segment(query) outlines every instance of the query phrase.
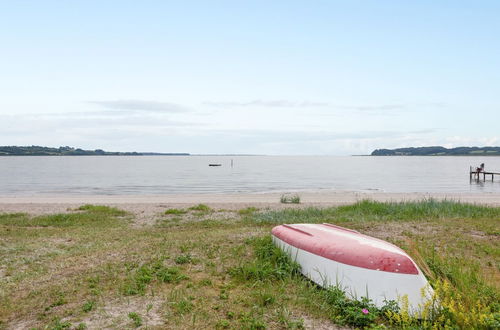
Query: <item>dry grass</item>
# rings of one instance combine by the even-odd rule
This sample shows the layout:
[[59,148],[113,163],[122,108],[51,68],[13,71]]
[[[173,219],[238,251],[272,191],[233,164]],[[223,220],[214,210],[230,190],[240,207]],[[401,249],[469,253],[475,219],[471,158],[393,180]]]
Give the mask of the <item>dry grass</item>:
[[[155,215],[156,223],[151,226],[137,226],[133,215],[113,208],[88,205],[62,215],[29,216],[25,214],[0,214],[0,328],[42,328],[56,329],[84,327],[93,328],[135,328],[140,322],[142,328],[274,328],[333,327],[331,307],[323,303],[305,281],[294,278],[274,281],[239,281],[231,275],[230,269],[251,263],[254,257],[250,239],[267,235],[274,224],[272,219],[300,219],[304,222],[326,221],[340,224],[398,244],[416,257],[418,253],[436,277],[453,279],[457,289],[466,292],[474,285],[477,292],[471,299],[487,294],[496,299],[500,282],[498,225],[500,210],[483,207],[479,210],[459,207],[451,211],[446,204],[443,216],[439,216],[439,206],[432,205],[427,214],[416,206],[414,215],[404,213],[404,221],[397,221],[377,206],[371,211],[361,204],[361,210],[340,208],[319,210],[269,211],[251,208],[236,212],[199,207]],[[462,268],[442,261],[447,258],[462,258]],[[129,313],[136,313],[141,322],[132,320]]]

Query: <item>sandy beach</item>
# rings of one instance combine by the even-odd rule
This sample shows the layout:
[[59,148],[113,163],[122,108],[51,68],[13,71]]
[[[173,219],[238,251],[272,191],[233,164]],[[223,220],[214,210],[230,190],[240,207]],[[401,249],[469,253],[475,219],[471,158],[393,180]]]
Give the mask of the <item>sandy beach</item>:
[[166,208],[177,207],[187,207],[201,203],[206,204],[213,208],[220,209],[235,210],[251,206],[262,208],[276,209],[292,207],[305,207],[312,206],[325,207],[351,204],[364,199],[387,202],[388,201],[412,201],[432,198],[440,200],[445,199],[477,204],[493,206],[500,206],[500,193],[387,193],[375,192],[371,193],[363,192],[299,192],[301,204],[280,204],[281,193],[241,194],[182,194],[160,195],[70,195],[16,196],[0,196],[0,213],[25,212],[31,214],[42,214],[63,212],[83,204],[94,204],[114,206],[133,213],[142,215],[153,214]]

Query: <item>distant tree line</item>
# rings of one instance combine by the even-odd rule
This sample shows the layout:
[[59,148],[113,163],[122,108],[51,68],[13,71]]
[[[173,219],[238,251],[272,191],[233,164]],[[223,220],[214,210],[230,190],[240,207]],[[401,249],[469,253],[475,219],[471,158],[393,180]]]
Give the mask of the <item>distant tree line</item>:
[[67,146],[62,146],[58,148],[35,146],[0,146],[0,156],[86,156],[91,155],[114,156],[118,155],[127,156],[156,155],[189,155],[189,153],[154,153],[124,152],[107,152],[101,149],[89,150],[84,150],[79,148],[75,148]]
[[373,156],[453,156],[466,155],[470,156],[479,155],[483,156],[486,155],[500,155],[500,147],[467,147],[447,148],[440,146],[432,146],[430,147],[411,147],[407,148],[387,149],[378,149],[374,150],[371,154]]

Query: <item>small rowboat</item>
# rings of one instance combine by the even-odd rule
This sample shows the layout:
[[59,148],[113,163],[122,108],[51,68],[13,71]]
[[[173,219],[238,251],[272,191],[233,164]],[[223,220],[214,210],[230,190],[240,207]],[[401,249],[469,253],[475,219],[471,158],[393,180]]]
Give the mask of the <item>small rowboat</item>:
[[210,163],[209,166],[211,167],[215,167],[222,166],[222,164],[214,163]]
[[301,272],[307,277],[319,285],[325,287],[336,286],[340,288],[350,297],[354,299],[365,297],[371,299],[376,306],[382,307],[386,301],[394,300],[401,304],[404,299],[408,298],[409,312],[415,312],[431,297],[432,291],[425,277],[416,264],[404,251],[391,243],[362,234],[356,231],[326,223],[324,224],[299,224],[275,226],[272,230],[273,240],[275,244],[288,253],[301,267]]

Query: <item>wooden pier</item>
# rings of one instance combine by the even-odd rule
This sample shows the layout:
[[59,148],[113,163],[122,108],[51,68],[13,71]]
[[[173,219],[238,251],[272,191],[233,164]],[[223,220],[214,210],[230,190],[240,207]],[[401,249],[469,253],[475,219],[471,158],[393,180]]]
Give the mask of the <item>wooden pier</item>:
[[500,176],[500,173],[498,172],[490,172],[482,170],[474,169],[471,165],[470,168],[470,181],[472,181],[474,179],[478,181],[480,180],[482,174],[483,180],[483,182],[486,181],[486,176],[491,176],[491,181],[494,181],[494,177],[495,175]]

